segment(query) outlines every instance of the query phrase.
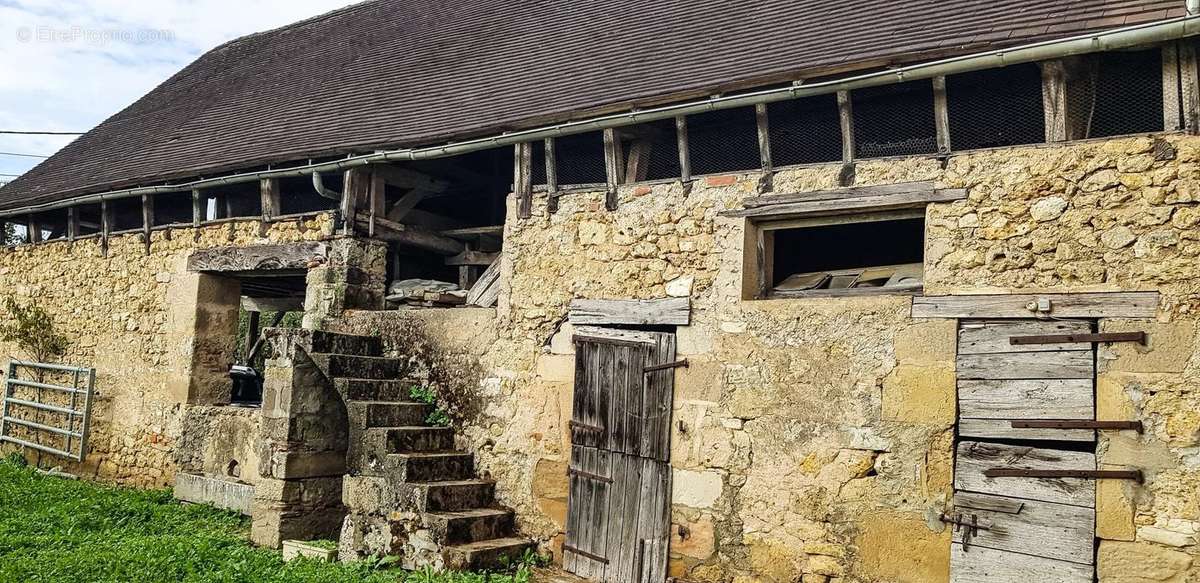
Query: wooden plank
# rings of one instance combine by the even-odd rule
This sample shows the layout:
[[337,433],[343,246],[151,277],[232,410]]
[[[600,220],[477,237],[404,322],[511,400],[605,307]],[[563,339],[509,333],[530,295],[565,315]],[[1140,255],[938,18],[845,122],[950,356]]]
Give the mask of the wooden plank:
[[967,513],[972,509],[1011,514],[1019,513],[1026,503],[1025,501],[1004,497],[964,492],[955,492],[952,501],[955,511]]
[[368,215],[368,237],[374,237],[378,220],[386,218],[387,213],[386,204],[386,180],[378,173],[372,172],[370,185],[368,193],[367,207]]
[[1184,129],[1190,134],[1195,135],[1200,132],[1200,73],[1195,42],[1192,38],[1179,41],[1178,48],[1178,57],[1181,93],[1181,110]]
[[371,171],[366,168],[359,167],[346,170],[344,174],[344,183],[341,207],[341,211],[343,222],[343,234],[354,234],[360,222],[359,217],[359,211],[367,199],[372,180]]
[[770,138],[768,104],[757,104],[755,109],[756,113],[757,136],[760,153],[760,161],[762,172],[769,173],[773,171],[773,167]]
[[146,253],[150,254],[151,236],[154,220],[154,200],[152,196],[148,194],[141,195],[142,225],[142,237]]
[[79,234],[80,221],[78,214],[78,207],[72,206],[67,208],[67,239],[71,242],[75,241]]
[[635,569],[639,558],[637,554],[638,550],[637,539],[639,527],[642,519],[641,510],[643,474],[642,468],[643,460],[634,456],[622,455],[625,475],[622,481],[626,499],[632,502],[626,506],[626,514],[621,533],[621,545],[619,551],[621,564],[620,568],[610,580],[615,582],[626,583],[637,581]]
[[[375,222],[375,238],[447,256],[454,256],[466,251],[466,245],[462,242],[439,234],[435,231],[420,226],[399,224],[389,220],[376,217]],[[367,218],[359,221],[362,226],[367,226]]]
[[466,304],[484,307],[494,307],[500,291],[501,260],[497,258],[480,276],[468,293],[466,300]]
[[640,346],[648,345],[652,346],[656,344],[657,340],[653,333],[630,330],[615,329],[589,326],[576,328],[573,338],[575,342],[602,342],[622,344],[628,344]]
[[997,467],[1009,467],[1033,469],[1095,469],[1096,461],[1093,453],[969,441],[962,441],[957,448],[954,489],[977,493],[1004,496],[1026,500],[1037,500],[1093,508],[1095,504],[1095,481],[1076,478],[1064,478],[1050,479],[1005,477],[991,478],[984,476],[984,470]]
[[1028,307],[1042,299],[1051,301],[1051,315],[1055,318],[1155,318],[1159,302],[1159,292],[1117,292],[1062,294],[961,295],[951,296],[926,296],[913,298],[912,317],[917,318],[1021,318],[1028,319],[1037,315]]
[[628,510],[639,502],[635,498],[630,497],[625,486],[625,482],[628,478],[627,471],[626,456],[619,453],[612,453],[610,466],[612,472],[613,482],[609,496],[609,504],[606,514],[608,520],[607,541],[606,547],[610,558],[605,570],[602,580],[608,582],[620,582],[619,574],[623,567],[625,545],[622,538],[626,527],[626,521],[630,520]]
[[962,418],[991,419],[1079,419],[1092,417],[1094,409],[1094,380],[1086,379],[969,380],[958,380],[959,411]]
[[[664,550],[668,542],[671,487],[669,464],[649,459],[642,459],[643,485],[642,507],[639,516],[640,523],[636,541],[660,541]],[[659,573],[666,571],[666,554],[656,550],[652,553],[646,553],[644,545],[638,544],[641,548],[637,554],[639,566],[637,573]],[[653,583],[662,583],[662,579],[655,579]]]
[[557,194],[559,189],[557,169],[556,140],[553,137],[544,139],[544,151],[545,173],[547,181],[548,200],[547,205],[548,212],[552,214],[558,211],[559,203]]
[[937,76],[932,79],[934,99],[934,105],[936,136],[939,153],[946,154],[951,151],[951,138],[949,124],[948,104],[946,82],[946,76]]
[[854,127],[852,99],[849,91],[839,91],[837,94],[837,99],[839,110],[839,117],[840,129],[842,137],[842,158],[843,162],[848,163],[853,162],[856,157],[856,148]]
[[980,439],[1014,439],[1082,442],[1091,442],[1095,440],[1095,430],[1083,429],[1020,428],[1013,428],[1010,420],[968,418],[964,416],[959,419],[959,436]]
[[328,249],[326,244],[318,242],[227,247],[199,250],[192,253],[188,259],[188,270],[196,272],[242,272],[272,270],[307,270],[309,262],[327,257]]
[[[664,369],[645,374],[645,386],[648,403],[644,408],[648,423],[648,446],[645,457],[665,462],[670,462],[671,422],[675,376],[675,369]],[[645,365],[659,365],[676,362],[676,338],[674,334],[666,333],[657,333],[658,340],[656,348],[645,359]]]
[[192,189],[192,224],[193,228],[199,228],[203,222],[207,219],[207,210],[206,205],[207,199],[204,197],[199,189]]
[[677,144],[681,174],[681,181],[686,184],[692,180],[692,173],[691,169],[687,121],[685,116],[679,116],[675,118],[677,139]]
[[1035,352],[959,355],[957,359],[958,378],[962,380],[967,379],[1093,379],[1095,372],[1093,354],[1089,351],[1060,351],[1058,352]]
[[444,259],[444,264],[448,266],[475,266],[486,267],[492,265],[499,258],[499,253],[490,253],[478,251],[472,251],[468,250]]
[[[986,530],[980,529],[968,542],[971,547],[978,546],[1083,564],[1093,564],[1095,510],[1089,508],[1039,501],[1025,501],[1019,513],[1006,513],[977,509],[964,510],[963,514],[974,515],[993,524]],[[962,544],[966,529],[958,529],[953,535],[954,542]],[[990,496],[998,501],[1009,500],[1002,497]]]
[[648,175],[650,159],[652,153],[653,143],[645,139],[636,139],[631,143],[628,154],[624,180],[626,184],[645,181]]
[[1043,320],[1017,320],[1013,321],[965,322],[960,326],[958,344],[958,355],[975,354],[1030,352],[1091,351],[1091,345],[1069,343],[1020,345],[1015,345],[1009,340],[1013,337],[1052,334],[1078,334],[1091,332],[1091,323],[1082,321]]
[[483,236],[489,236],[502,237],[504,230],[504,225],[493,225],[488,226],[443,230],[438,233],[443,236],[461,240],[473,240]]
[[1162,69],[1163,127],[1165,131],[1176,131],[1182,129],[1181,96],[1180,75],[1177,46],[1173,41],[1162,46]]
[[690,321],[690,298],[667,298],[655,300],[588,300],[578,299],[571,302],[569,312],[569,321],[576,325],[688,325]]
[[265,225],[281,214],[280,207],[280,182],[278,178],[266,178],[260,180],[261,220],[260,230],[265,229]]
[[923,194],[931,197],[937,189],[935,183],[930,181],[911,182],[830,189],[826,190],[806,192],[763,195],[746,198],[743,202],[743,206],[748,209],[790,203],[835,200],[850,198],[907,194]]
[[26,216],[26,224],[27,238],[29,243],[40,243],[43,239],[39,221],[35,215],[31,214]]
[[930,193],[909,193],[881,196],[867,196],[842,199],[808,201],[782,204],[722,212],[720,216],[754,218],[792,218],[816,216],[824,216],[871,211],[882,211],[912,208],[920,208],[932,203],[957,201],[966,199],[967,194],[965,189],[940,189]]
[[107,200],[101,200],[101,229],[100,233],[101,247],[101,252],[103,256],[108,256],[109,240],[113,224],[112,207]]
[[1035,557],[970,545],[969,550],[964,551],[961,544],[955,543],[951,545],[951,583],[1094,583],[1094,568],[1090,566],[1039,557]]
[[533,155],[531,142],[515,144],[514,157],[514,191],[517,201],[517,214],[519,219],[529,219],[532,215],[532,161]]
[[624,154],[620,138],[614,128],[608,128],[603,131],[604,150],[606,171],[606,209],[610,211],[616,210],[618,206],[618,186],[624,182]]
[[1048,60],[1040,63],[1042,75],[1043,108],[1045,119],[1045,138],[1047,142],[1052,143],[1066,141],[1069,135],[1068,123],[1066,73],[1066,64],[1061,60]]

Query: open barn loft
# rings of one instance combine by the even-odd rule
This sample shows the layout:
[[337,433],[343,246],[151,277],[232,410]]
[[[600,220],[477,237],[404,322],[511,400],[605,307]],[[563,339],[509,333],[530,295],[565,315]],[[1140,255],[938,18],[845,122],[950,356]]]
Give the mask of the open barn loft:
[[251,516],[257,545],[337,537],[341,559],[391,555],[405,568],[493,568],[536,548],[568,572],[605,583],[867,583],[1200,581],[1199,410],[1200,294],[1200,3],[1177,0],[806,1],[542,2],[375,0],[221,45],[0,191],[0,286],[47,306],[73,344],[65,359],[96,371],[88,447],[66,469],[99,479],[174,489],[179,499],[216,504]]

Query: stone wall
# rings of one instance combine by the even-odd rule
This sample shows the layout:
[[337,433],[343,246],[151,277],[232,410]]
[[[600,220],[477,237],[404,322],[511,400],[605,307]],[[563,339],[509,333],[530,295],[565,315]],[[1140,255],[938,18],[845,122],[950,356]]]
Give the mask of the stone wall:
[[[673,183],[621,187],[619,211],[605,212],[602,192],[571,194],[552,216],[538,198],[532,219],[507,225],[502,268],[505,285],[495,315],[495,333],[473,341],[454,325],[455,310],[425,314],[357,315],[343,323],[348,331],[390,333],[399,350],[414,336],[471,365],[455,390],[462,408],[479,414],[460,416],[482,467],[498,480],[501,501],[517,509],[524,532],[561,545],[565,513],[567,448],[574,361],[566,312],[571,298],[692,297],[693,323],[678,329],[679,351],[692,365],[677,372],[672,453],[675,468],[671,575],[696,580],[824,583],[830,581],[940,582],[948,580],[950,535],[934,518],[952,495],[955,321],[911,319],[905,297],[748,301],[741,299],[744,222],[717,215],[757,192],[758,174],[703,177],[688,187]],[[936,159],[867,160],[856,167],[859,186],[921,180],[968,189],[968,200],[928,207],[926,261],[927,294],[974,293],[1159,290],[1164,298],[1158,321],[1102,321],[1102,329],[1145,329],[1152,336],[1149,347],[1121,345],[1101,349],[1098,409],[1102,419],[1142,419],[1146,434],[1106,433],[1099,446],[1102,464],[1140,467],[1148,473],[1145,485],[1103,483],[1099,495],[1099,569],[1103,581],[1195,581],[1200,575],[1195,533],[1200,513],[1200,402],[1196,311],[1199,291],[1200,137],[1168,136],[984,151]],[[835,188],[840,165],[785,169],[774,176],[775,193]]]
[[[197,311],[198,303],[228,304],[214,296],[224,292],[212,277],[186,272],[186,260],[193,250],[213,247],[321,239],[332,235],[332,220],[330,215],[273,223],[262,237],[256,220],[153,232],[148,254],[140,233],[112,236],[106,257],[96,237],[70,242],[57,241],[0,250],[0,287],[23,303],[34,299],[53,316],[56,325],[73,343],[62,362],[97,368],[97,379],[89,455],[82,467],[47,458],[45,464],[63,465],[68,471],[91,478],[159,488],[172,484],[176,467],[172,454],[181,435],[184,407],[195,388],[192,374],[202,370],[228,371],[229,362],[218,362],[220,354],[232,355],[233,333],[224,332],[228,346],[197,345],[197,332],[230,328],[228,314]],[[0,355],[26,358],[11,344],[0,344]]]

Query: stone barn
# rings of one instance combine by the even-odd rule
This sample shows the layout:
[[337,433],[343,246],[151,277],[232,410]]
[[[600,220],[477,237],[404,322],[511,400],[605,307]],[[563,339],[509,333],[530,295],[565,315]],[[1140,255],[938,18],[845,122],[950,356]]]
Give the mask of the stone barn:
[[71,420],[65,438],[87,440],[79,462],[54,457],[61,413],[8,382],[1,447],[90,479],[161,488],[251,515],[256,544],[338,537],[342,559],[394,554],[405,567],[487,568],[534,548],[574,575],[611,583],[677,580],[749,583],[1200,582],[1200,83],[1197,6],[1183,0],[803,2],[541,2],[373,0],[218,47],[0,191],[6,246],[0,253],[0,287],[22,304],[40,304],[72,343],[62,362],[95,370],[86,430]]

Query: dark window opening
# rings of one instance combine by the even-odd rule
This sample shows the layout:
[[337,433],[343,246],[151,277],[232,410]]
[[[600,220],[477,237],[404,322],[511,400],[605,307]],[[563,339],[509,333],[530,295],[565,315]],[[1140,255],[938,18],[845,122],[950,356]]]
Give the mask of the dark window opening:
[[761,157],[758,146],[757,119],[754,107],[720,110],[693,115],[687,118],[689,155],[693,173],[699,175],[756,170],[761,169]]
[[913,218],[782,229],[767,232],[773,268],[770,275],[773,292],[795,292],[816,290],[881,288],[881,290],[908,291],[920,289],[923,281],[924,218]]
[[536,185],[545,185],[548,183],[547,172],[547,163],[544,140],[536,140],[531,143],[532,158],[531,156],[531,184]]
[[1068,79],[1068,121],[1072,136],[1081,139],[1163,131],[1162,55],[1161,48],[1138,51],[1099,53],[1082,59],[1078,68]]
[[261,194],[259,182],[249,182],[225,186],[213,192],[223,204],[224,208],[217,209],[217,213],[220,218],[262,218]]
[[140,230],[144,225],[142,201],[140,197],[128,197],[109,201],[108,206],[112,222],[111,232],[119,232]]
[[622,128],[618,131],[622,138],[623,151],[626,157],[626,182],[635,182],[673,179],[681,176],[677,135],[674,119],[666,119]]
[[18,245],[30,242],[28,227],[26,222],[18,220],[4,221],[4,238],[6,245]]
[[[317,193],[311,176],[280,178],[280,187],[279,214],[286,215],[303,214],[334,210],[339,207],[340,201],[324,197]],[[322,176],[326,188],[337,192],[341,191],[341,177],[334,181],[332,174]]]
[[947,78],[947,95],[950,139],[953,151],[1041,143],[1045,141],[1045,118],[1044,114],[1041,71],[1037,64],[1030,63],[951,76]]
[[102,213],[100,204],[88,204],[75,207],[78,227],[78,236],[85,236],[99,234],[102,229]]
[[557,163],[557,177],[560,185],[602,184],[607,182],[604,155],[603,132],[591,132],[557,138],[555,145],[555,156]]
[[180,193],[170,193],[155,196],[153,202],[153,226],[182,225],[192,223],[193,207],[193,201],[191,192],[184,192]]
[[49,241],[63,239],[67,238],[68,211],[64,208],[33,214],[32,218],[38,230],[40,236],[39,241]]
[[854,132],[856,144],[856,157],[863,158],[918,155],[936,153],[938,149],[933,101],[933,89],[931,80],[920,80],[852,91]]
[[830,94],[773,103],[768,106],[772,161],[775,166],[780,166],[840,161],[842,157],[842,145],[839,113],[836,95]]

